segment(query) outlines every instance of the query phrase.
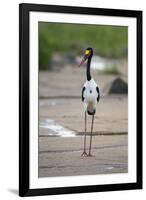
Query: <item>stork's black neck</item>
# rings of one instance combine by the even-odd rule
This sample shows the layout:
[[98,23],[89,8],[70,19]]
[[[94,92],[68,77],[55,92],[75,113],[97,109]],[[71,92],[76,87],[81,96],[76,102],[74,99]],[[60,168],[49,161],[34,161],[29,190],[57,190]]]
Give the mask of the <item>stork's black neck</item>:
[[92,55],[90,56],[89,57],[87,63],[86,71],[87,79],[89,82],[91,80],[90,67]]

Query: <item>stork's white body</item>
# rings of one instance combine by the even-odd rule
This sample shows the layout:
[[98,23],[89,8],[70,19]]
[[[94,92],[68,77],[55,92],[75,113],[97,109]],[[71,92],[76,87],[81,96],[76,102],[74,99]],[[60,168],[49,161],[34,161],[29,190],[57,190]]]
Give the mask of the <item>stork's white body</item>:
[[99,94],[97,90],[98,87],[96,83],[93,78],[89,81],[87,80],[84,85],[83,88],[85,88],[83,92],[83,103],[85,112],[94,113],[95,113],[96,109],[97,102],[98,102],[97,100],[99,96]]

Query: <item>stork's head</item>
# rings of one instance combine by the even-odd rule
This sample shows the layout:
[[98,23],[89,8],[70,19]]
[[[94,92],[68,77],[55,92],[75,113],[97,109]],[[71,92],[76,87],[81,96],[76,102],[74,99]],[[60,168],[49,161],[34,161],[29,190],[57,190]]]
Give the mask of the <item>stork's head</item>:
[[79,63],[79,67],[90,57],[92,57],[93,53],[93,49],[90,47],[89,47],[85,50],[83,58],[80,64]]

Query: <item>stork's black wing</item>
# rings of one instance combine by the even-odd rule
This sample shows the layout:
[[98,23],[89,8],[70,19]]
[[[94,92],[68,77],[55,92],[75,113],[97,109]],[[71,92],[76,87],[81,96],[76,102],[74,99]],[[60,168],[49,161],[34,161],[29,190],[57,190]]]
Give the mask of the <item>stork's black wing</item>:
[[82,89],[82,101],[84,101],[84,97],[85,85]]
[[96,87],[96,90],[98,94],[97,101],[98,103],[100,99],[100,91],[98,87]]

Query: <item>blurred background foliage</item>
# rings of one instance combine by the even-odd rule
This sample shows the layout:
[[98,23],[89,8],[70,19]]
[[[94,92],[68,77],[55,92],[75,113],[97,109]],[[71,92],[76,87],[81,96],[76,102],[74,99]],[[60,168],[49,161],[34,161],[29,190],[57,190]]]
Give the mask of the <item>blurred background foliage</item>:
[[39,22],[39,66],[40,70],[43,69],[49,69],[51,65],[51,58],[54,53],[59,53],[62,55],[68,54],[78,56],[83,56],[83,50],[89,46],[93,48],[96,55],[109,58],[120,59],[127,56],[128,42],[128,28],[126,27],[119,26],[97,25],[70,24],[64,23],[53,23]]

